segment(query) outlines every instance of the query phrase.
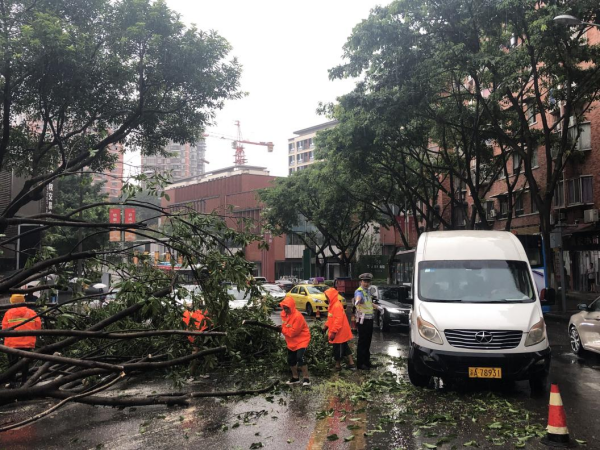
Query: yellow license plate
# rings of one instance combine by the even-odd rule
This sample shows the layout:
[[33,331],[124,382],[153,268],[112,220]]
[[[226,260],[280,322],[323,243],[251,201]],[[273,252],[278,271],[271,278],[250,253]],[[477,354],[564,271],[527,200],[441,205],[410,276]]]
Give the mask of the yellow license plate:
[[501,368],[477,367],[469,367],[469,378],[487,378],[502,379],[502,372]]

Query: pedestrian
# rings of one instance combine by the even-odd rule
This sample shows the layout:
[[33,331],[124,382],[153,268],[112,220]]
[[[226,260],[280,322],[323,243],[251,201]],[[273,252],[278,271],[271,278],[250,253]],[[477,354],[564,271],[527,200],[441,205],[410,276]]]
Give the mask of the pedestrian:
[[292,373],[292,378],[286,383],[289,385],[300,383],[298,368],[300,368],[303,378],[302,386],[310,386],[311,383],[309,377],[308,368],[304,360],[304,356],[310,340],[310,331],[306,322],[303,316],[296,308],[294,299],[287,295],[280,304],[282,308],[281,317],[282,321],[281,332],[284,336],[286,341],[288,352],[288,364]]
[[373,275],[369,273],[364,273],[359,276],[360,282],[359,288],[355,291],[354,298],[354,305],[356,309],[356,320],[358,332],[357,357],[357,365],[359,370],[368,370],[374,367],[370,358],[370,347],[372,338],[374,317],[374,309],[379,307],[373,303],[373,299],[369,289]]
[[335,370],[341,370],[341,362],[344,356],[348,356],[348,369],[355,369],[352,353],[348,343],[353,337],[345,310],[339,299],[339,293],[335,288],[330,288],[325,291],[325,296],[329,299],[328,316],[326,323],[323,326],[323,331],[328,330],[328,341],[332,346],[335,363]]
[[[183,314],[183,321],[186,325],[188,330],[197,331],[204,331],[207,329],[210,322],[207,311],[198,310],[191,312],[191,303],[185,303],[186,308]],[[190,362],[189,370],[192,378],[196,376],[199,363],[198,357]],[[192,354],[198,353],[199,348],[195,341],[195,336],[188,336],[188,339],[192,345]]]
[[587,272],[588,280],[588,289],[591,293],[596,291],[595,283],[596,285],[596,276],[593,263],[590,263],[590,266]]
[[[16,326],[15,330],[21,331],[36,330],[41,329],[41,320],[33,310],[25,306],[21,306],[10,309],[6,312],[2,321],[2,328],[3,330],[12,328]],[[4,346],[27,351],[33,351],[36,345],[37,336],[22,336],[18,337],[4,337]],[[13,294],[10,299],[10,303],[14,305],[25,302],[25,296],[22,294]],[[26,383],[29,370],[29,360],[21,370],[21,381],[22,385]],[[21,358],[19,356],[8,354],[9,366],[13,366],[14,364],[18,363]],[[17,386],[14,380],[17,374],[14,374],[9,381],[12,388]]]

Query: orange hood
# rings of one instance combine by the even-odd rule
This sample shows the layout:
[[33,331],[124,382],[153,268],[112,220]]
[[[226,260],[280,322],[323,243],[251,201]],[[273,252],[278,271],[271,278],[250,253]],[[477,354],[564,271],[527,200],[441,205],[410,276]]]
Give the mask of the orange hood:
[[329,300],[329,306],[333,306],[335,303],[339,301],[339,292],[334,288],[328,288],[324,293]]
[[281,307],[285,306],[289,308],[290,310],[290,314],[293,314],[296,310],[295,302],[293,298],[289,296],[286,296],[282,302],[279,303]]

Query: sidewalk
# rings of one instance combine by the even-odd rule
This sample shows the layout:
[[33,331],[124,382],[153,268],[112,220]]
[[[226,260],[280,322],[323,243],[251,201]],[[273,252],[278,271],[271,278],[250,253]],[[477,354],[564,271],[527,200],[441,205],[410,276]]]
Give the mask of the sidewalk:
[[560,292],[557,292],[555,305],[551,306],[551,311],[544,314],[545,319],[548,321],[567,323],[572,315],[581,311],[576,306],[580,304],[586,304],[588,305],[600,295],[597,293],[574,291],[566,292],[566,301],[567,311],[562,313],[562,298]]

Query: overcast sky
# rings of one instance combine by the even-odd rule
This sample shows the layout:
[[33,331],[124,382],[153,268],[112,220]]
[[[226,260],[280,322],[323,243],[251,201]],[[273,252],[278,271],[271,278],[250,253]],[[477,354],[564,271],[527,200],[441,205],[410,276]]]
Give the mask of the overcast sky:
[[[350,80],[328,81],[328,70],[342,61],[342,48],[354,26],[367,17],[371,8],[386,2],[371,0],[305,0],[301,1],[265,0],[167,0],[168,7],[180,13],[184,22],[188,24],[194,23],[202,30],[217,30],[233,47],[231,55],[237,57],[243,68],[240,88],[249,95],[241,100],[230,101],[217,115],[217,126],[208,131],[230,135],[236,135],[235,121],[240,120],[244,139],[256,141],[271,141],[275,144],[274,153],[267,153],[266,147],[246,145],[247,164],[267,167],[273,175],[287,176],[287,139],[294,136],[293,131],[326,122],[327,118],[316,114],[319,101],[329,102],[352,89],[354,83]],[[205,168],[209,171],[233,165],[233,152],[230,141],[207,138],[207,159],[210,163]]]

